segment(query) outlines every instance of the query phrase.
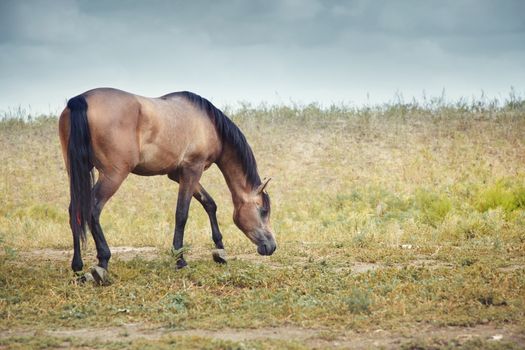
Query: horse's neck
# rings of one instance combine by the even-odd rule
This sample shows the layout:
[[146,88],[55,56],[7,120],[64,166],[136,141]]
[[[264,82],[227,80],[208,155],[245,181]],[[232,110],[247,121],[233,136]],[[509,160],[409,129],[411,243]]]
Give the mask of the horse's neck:
[[235,151],[226,145],[220,158],[217,162],[218,167],[222,172],[232,196],[233,203],[236,208],[241,204],[246,201],[253,190],[252,186],[248,183],[246,175]]

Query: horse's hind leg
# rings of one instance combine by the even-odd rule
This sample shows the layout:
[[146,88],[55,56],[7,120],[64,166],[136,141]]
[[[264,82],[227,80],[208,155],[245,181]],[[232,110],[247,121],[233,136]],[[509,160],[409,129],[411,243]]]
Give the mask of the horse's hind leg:
[[109,260],[111,256],[110,250],[106,241],[99,221],[102,210],[104,206],[111,197],[118,189],[125,178],[126,178],[127,174],[117,173],[109,174],[100,173],[99,178],[93,189],[93,196],[94,200],[91,219],[89,222],[90,229],[94,239],[97,251],[98,266],[99,266],[107,270]]
[[80,233],[75,231],[77,227],[73,224],[72,220],[76,220],[76,217],[72,213],[71,203],[69,207],[70,226],[73,233],[73,240],[74,252],[71,265],[72,268],[75,273],[80,273],[83,268],[83,264],[81,256],[80,237]]

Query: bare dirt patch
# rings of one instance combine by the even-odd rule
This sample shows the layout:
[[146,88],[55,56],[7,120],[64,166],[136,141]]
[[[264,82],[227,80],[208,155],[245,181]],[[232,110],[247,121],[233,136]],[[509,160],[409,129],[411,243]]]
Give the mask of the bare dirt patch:
[[[352,274],[360,274],[387,268],[424,267],[429,269],[448,268],[455,268],[454,264],[437,260],[431,256],[419,255],[415,259],[402,263],[390,264],[354,261],[344,264],[344,266],[332,266],[331,268],[338,272],[346,272]],[[138,258],[150,261],[158,258],[164,253],[155,247],[143,247],[118,246],[111,247],[112,259],[124,261],[129,261],[135,258]],[[73,250],[63,250],[57,249],[45,248],[43,249],[35,249],[27,251],[17,251],[17,254],[24,260],[57,261],[71,261]],[[227,255],[227,261],[246,261],[254,264],[266,266],[273,269],[278,269],[287,268],[287,265],[253,253],[254,254],[245,254]],[[204,249],[197,249],[189,253],[192,259],[212,260],[211,251]],[[518,270],[525,269],[525,265],[518,263],[511,263],[509,266],[498,268],[499,272],[513,272]],[[93,249],[87,249],[83,254],[83,259],[96,261],[96,251]],[[296,257],[293,265],[305,265],[309,264],[309,259],[302,257]]]
[[516,326],[501,327],[492,325],[480,325],[473,327],[438,327],[426,326],[397,333],[379,329],[372,331],[359,333],[351,330],[340,331],[336,336],[329,330],[302,328],[289,326],[281,327],[270,327],[255,329],[237,329],[227,328],[218,330],[200,329],[176,330],[165,328],[153,328],[144,324],[139,323],[107,328],[90,328],[69,330],[65,329],[40,331],[28,330],[12,330],[0,333],[0,339],[15,336],[27,336],[44,335],[59,338],[74,338],[99,342],[120,341],[131,341],[139,339],[156,340],[166,336],[195,336],[217,340],[225,340],[238,342],[254,340],[273,340],[296,341],[313,348],[344,348],[363,349],[376,348],[393,349],[409,342],[420,341],[430,341],[453,342],[458,345],[474,339],[497,342],[502,341],[511,342],[519,346],[525,346],[525,333]]
[[[346,272],[355,275],[387,268],[394,268],[401,269],[409,266],[414,267],[425,267],[430,269],[447,268],[454,268],[454,264],[433,259],[429,256],[419,255],[415,258],[404,263],[388,264],[377,262],[369,262],[355,261],[342,264],[337,264],[327,267],[337,272]],[[268,267],[277,269],[282,268],[287,268],[288,265],[268,259],[268,257],[261,256],[254,254],[239,254],[229,258],[232,260],[239,260],[248,261],[255,264],[268,266]],[[312,263],[308,258],[300,257],[296,257],[294,260],[294,266],[305,266]]]
[[519,270],[525,269],[525,265],[517,264],[513,264],[508,266],[499,268],[498,270],[502,272],[513,272]]

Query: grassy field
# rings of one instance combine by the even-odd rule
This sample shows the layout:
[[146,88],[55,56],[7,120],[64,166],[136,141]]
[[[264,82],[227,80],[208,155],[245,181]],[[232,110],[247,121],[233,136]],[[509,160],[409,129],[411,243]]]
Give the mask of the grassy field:
[[[192,203],[185,239],[189,268],[177,272],[171,252],[177,185],[165,177],[129,177],[104,210],[101,220],[110,247],[118,247],[110,264],[111,286],[74,285],[70,264],[72,242],[67,219],[68,185],[58,139],[56,117],[41,118],[28,122],[14,118],[0,121],[0,348],[203,348],[244,349],[373,348],[377,347],[414,349],[459,348],[513,349],[525,347],[525,103],[515,99],[499,106],[480,102],[448,104],[439,102],[422,105],[401,103],[358,109],[342,106],[244,107],[229,114],[247,136],[256,156],[261,177],[271,176],[272,220],[279,248],[272,257],[258,257],[255,248],[233,224],[230,194],[218,169],[213,166],[203,177],[202,183],[219,205],[218,217],[230,263],[224,266],[214,264],[211,258],[212,241],[207,217],[198,203]],[[84,252],[86,267],[96,262],[91,238]]]

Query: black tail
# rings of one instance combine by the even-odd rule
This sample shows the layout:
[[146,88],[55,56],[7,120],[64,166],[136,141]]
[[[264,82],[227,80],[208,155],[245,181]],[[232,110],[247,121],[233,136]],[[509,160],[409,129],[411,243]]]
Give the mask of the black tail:
[[91,216],[92,200],[92,189],[94,180],[93,171],[93,159],[90,132],[87,117],[87,110],[88,106],[85,97],[81,95],[69,99],[67,106],[70,110],[70,133],[68,147],[69,172],[70,184],[70,217],[72,229],[74,235],[79,235],[83,242],[86,238],[86,224]]

